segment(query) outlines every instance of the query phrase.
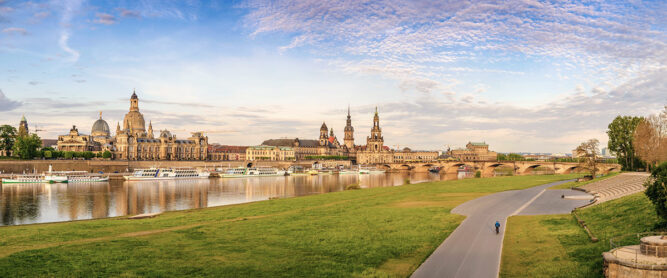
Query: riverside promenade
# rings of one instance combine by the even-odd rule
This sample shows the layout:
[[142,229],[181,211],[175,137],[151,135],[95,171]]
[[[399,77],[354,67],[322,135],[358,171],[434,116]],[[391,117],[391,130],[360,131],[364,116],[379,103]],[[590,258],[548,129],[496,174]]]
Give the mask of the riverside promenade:
[[[589,203],[593,196],[587,193],[571,190],[547,190],[547,188],[570,181],[560,181],[522,190],[507,191],[489,195],[472,200],[460,205],[453,209],[451,212],[468,216],[456,229],[411,276],[415,278],[428,277],[475,277],[479,278],[492,277],[498,277],[503,240],[507,217],[514,215],[560,214],[569,212],[576,207]],[[496,234],[494,226],[496,221],[500,221],[501,225],[500,234]],[[562,195],[575,197],[577,198],[561,198]]]

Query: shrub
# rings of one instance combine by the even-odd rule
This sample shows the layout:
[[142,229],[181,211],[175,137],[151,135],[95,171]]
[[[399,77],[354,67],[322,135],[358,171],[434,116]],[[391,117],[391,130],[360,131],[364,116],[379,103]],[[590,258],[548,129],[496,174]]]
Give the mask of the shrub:
[[409,178],[407,178],[404,180],[404,184],[407,185],[411,184],[411,182]]
[[72,159],[74,156],[74,152],[70,151],[67,151],[63,153],[63,157],[66,159]]
[[48,150],[44,151],[43,154],[44,158],[49,159],[53,157],[53,155],[52,151]]
[[361,189],[360,185],[357,183],[353,183],[355,184],[350,184],[345,187],[345,190],[356,190]]
[[475,176],[475,178],[481,178],[481,171],[477,170],[479,171],[476,171]]
[[86,159],[90,159],[96,156],[95,155],[94,153],[90,151],[87,151],[82,153],[82,157],[84,157]]
[[651,174],[651,178],[646,181],[644,185],[647,187],[645,193],[654,205],[657,213],[663,220],[667,220],[667,162],[663,162],[663,163],[653,169]]
[[104,154],[103,152],[102,157],[108,159],[109,157],[110,159],[112,155],[110,151],[106,150],[108,151],[104,151]]

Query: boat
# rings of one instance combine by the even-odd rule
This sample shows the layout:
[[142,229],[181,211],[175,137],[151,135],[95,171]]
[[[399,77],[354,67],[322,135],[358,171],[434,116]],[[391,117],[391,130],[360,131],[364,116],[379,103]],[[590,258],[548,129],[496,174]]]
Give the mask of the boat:
[[128,176],[124,176],[125,180],[131,181],[152,180],[164,180],[187,179],[200,179],[209,178],[210,173],[206,171],[202,171],[192,168],[150,168],[146,169],[136,169],[133,174]]
[[230,168],[223,171],[220,176],[224,178],[249,177],[275,176],[283,176],[288,175],[288,172],[274,168],[268,167],[254,167],[250,168]]
[[370,170],[368,169],[359,169],[358,172],[360,174],[370,174]]
[[379,169],[375,168],[367,167],[359,167],[359,174],[375,174],[386,173],[386,171],[384,170]]
[[360,172],[356,171],[347,169],[345,169],[338,171],[339,176],[340,175],[349,174],[357,174]]
[[2,183],[46,183],[45,179],[43,174],[24,174],[20,175],[12,176],[9,178],[2,179]]
[[318,175],[319,173],[319,171],[315,169],[312,169],[308,171],[307,174],[312,175]]
[[97,175],[93,175],[85,171],[69,171],[64,173],[67,179],[67,183],[77,183],[100,182],[108,182],[110,177],[106,176],[107,177]]

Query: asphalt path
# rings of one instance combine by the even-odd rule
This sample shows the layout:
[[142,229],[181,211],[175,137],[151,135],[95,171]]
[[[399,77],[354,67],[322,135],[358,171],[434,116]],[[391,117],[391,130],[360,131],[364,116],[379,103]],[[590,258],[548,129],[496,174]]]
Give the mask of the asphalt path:
[[[536,215],[541,214],[557,214],[568,213],[573,209],[589,202],[589,200],[560,198],[564,196],[589,195],[582,192],[571,190],[546,190],[547,188],[570,181],[561,181],[527,189],[501,192],[481,197],[462,204],[453,209],[451,212],[468,216],[410,277],[473,277],[477,278],[498,277],[501,254],[507,216],[520,214]],[[496,234],[494,225],[497,220],[501,223],[500,234]]]

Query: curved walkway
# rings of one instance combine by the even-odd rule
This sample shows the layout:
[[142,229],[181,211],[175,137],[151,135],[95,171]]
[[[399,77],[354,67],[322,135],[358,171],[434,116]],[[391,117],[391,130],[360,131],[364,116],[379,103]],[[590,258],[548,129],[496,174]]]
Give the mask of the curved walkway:
[[[451,212],[468,216],[413,274],[411,277],[472,277],[481,278],[498,276],[506,218],[512,215],[523,214],[531,215],[542,214],[557,214],[568,213],[576,207],[589,203],[592,196],[586,193],[570,190],[546,190],[547,188],[570,181],[561,181],[522,190],[508,191],[492,194],[469,201],[454,208]],[[496,235],[494,225],[495,221],[501,221],[500,235]],[[572,199],[562,198],[562,195],[570,196],[575,195],[590,196],[586,199],[581,197]]]

